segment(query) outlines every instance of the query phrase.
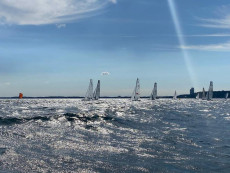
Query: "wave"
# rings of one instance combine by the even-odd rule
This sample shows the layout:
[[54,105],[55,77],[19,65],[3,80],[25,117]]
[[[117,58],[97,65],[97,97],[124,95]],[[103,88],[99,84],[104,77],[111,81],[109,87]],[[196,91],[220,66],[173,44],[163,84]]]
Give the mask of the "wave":
[[50,120],[50,117],[35,116],[37,117],[25,118],[20,118],[10,117],[4,118],[0,117],[0,125],[11,125],[24,123],[32,120],[39,120],[46,121]]
[[124,120],[120,118],[118,118],[114,116],[109,115],[107,114],[100,116],[96,114],[93,115],[93,116],[81,114],[69,113],[65,113],[64,115],[67,120],[68,121],[72,122],[76,120],[79,120],[87,124],[89,122],[100,121],[104,120],[104,121],[112,123],[113,125],[122,126],[120,125],[125,125],[130,121],[128,120]]
[[81,115],[73,113],[65,113],[64,115],[68,122],[69,121],[71,122],[76,120],[77,119],[81,121],[86,123],[90,121],[95,121],[99,119],[99,115],[96,114],[92,116],[86,116],[83,114]]
[[0,148],[0,155],[3,155],[6,151],[8,149],[4,148]]
[[[21,124],[26,123],[32,121],[37,121],[39,120],[44,122],[47,121],[52,121],[53,119],[57,120],[60,118],[64,117],[66,120],[66,121],[71,122],[80,121],[86,124],[92,122],[99,121],[103,121],[110,122],[114,125],[119,126],[126,125],[126,122],[130,122],[128,120],[124,120],[120,118],[118,118],[110,114],[108,114],[112,112],[109,111],[103,115],[99,115],[95,113],[92,115],[84,113],[65,113],[61,115],[45,116],[24,117],[23,118],[11,117],[0,117],[0,125],[7,126],[9,126],[17,124]],[[89,129],[90,129],[91,125],[87,125],[86,128]]]

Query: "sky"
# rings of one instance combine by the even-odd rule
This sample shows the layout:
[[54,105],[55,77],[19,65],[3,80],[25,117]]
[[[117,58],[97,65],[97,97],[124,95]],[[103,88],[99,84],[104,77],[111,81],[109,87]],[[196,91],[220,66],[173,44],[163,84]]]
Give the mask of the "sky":
[[173,95],[175,90],[180,94],[188,94],[191,87],[195,87],[195,91],[201,91],[204,86],[207,91],[210,81],[214,81],[214,90],[230,90],[230,81],[228,77],[230,70],[230,6],[229,0],[177,0],[32,0],[0,0],[0,96],[16,96],[20,91],[26,96],[84,96],[89,84],[89,79],[93,79],[95,88],[97,80],[101,79],[101,96],[130,96],[134,88],[137,76],[140,80],[141,96],[149,96],[156,81],[158,84],[158,95]]

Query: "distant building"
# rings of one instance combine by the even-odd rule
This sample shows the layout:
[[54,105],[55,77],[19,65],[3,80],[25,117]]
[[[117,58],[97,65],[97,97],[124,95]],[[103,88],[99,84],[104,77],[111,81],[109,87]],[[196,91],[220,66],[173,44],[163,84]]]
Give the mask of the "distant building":
[[193,86],[190,90],[190,93],[188,94],[184,94],[180,95],[179,94],[177,98],[195,98],[196,96],[195,90]]
[[193,96],[195,95],[195,91],[193,87],[190,89],[190,95]]

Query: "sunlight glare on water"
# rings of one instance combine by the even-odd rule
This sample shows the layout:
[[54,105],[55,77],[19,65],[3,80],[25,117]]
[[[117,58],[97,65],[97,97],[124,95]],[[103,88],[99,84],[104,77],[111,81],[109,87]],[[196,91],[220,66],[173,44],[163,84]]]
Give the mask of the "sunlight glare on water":
[[229,134],[230,126],[230,102],[219,99],[209,102],[195,99],[179,100],[161,99],[154,101],[143,99],[139,102],[132,102],[128,99],[104,99],[93,102],[84,102],[79,99],[31,99],[17,100],[12,99],[10,100],[0,100],[0,133],[1,137],[0,144],[0,171],[11,172],[30,172],[31,170],[37,172],[110,172],[182,172],[186,171],[191,172],[214,172],[220,170],[227,172],[230,171],[228,164],[230,160],[230,139]]

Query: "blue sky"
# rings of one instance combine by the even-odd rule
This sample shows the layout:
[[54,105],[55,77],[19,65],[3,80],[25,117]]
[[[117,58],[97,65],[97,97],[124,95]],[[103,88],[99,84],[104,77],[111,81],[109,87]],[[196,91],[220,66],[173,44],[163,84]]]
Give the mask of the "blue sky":
[[[225,90],[230,89],[230,82],[227,77],[230,72],[230,0],[201,0],[197,1],[193,0],[85,0],[35,0],[31,1],[25,0],[1,0],[0,5],[0,96],[14,96],[21,92],[28,96],[54,96],[58,95],[65,96],[84,96],[90,79],[94,79],[94,86],[99,78],[102,86],[102,95],[116,96],[121,95],[131,95],[137,77],[140,78],[142,95],[150,95],[154,82],[158,82],[158,95],[172,95],[176,89],[178,94],[187,93],[193,85],[196,91],[200,91],[204,86],[207,90],[210,80],[214,81],[214,90]],[[101,75],[102,72],[109,72],[110,75]]]

